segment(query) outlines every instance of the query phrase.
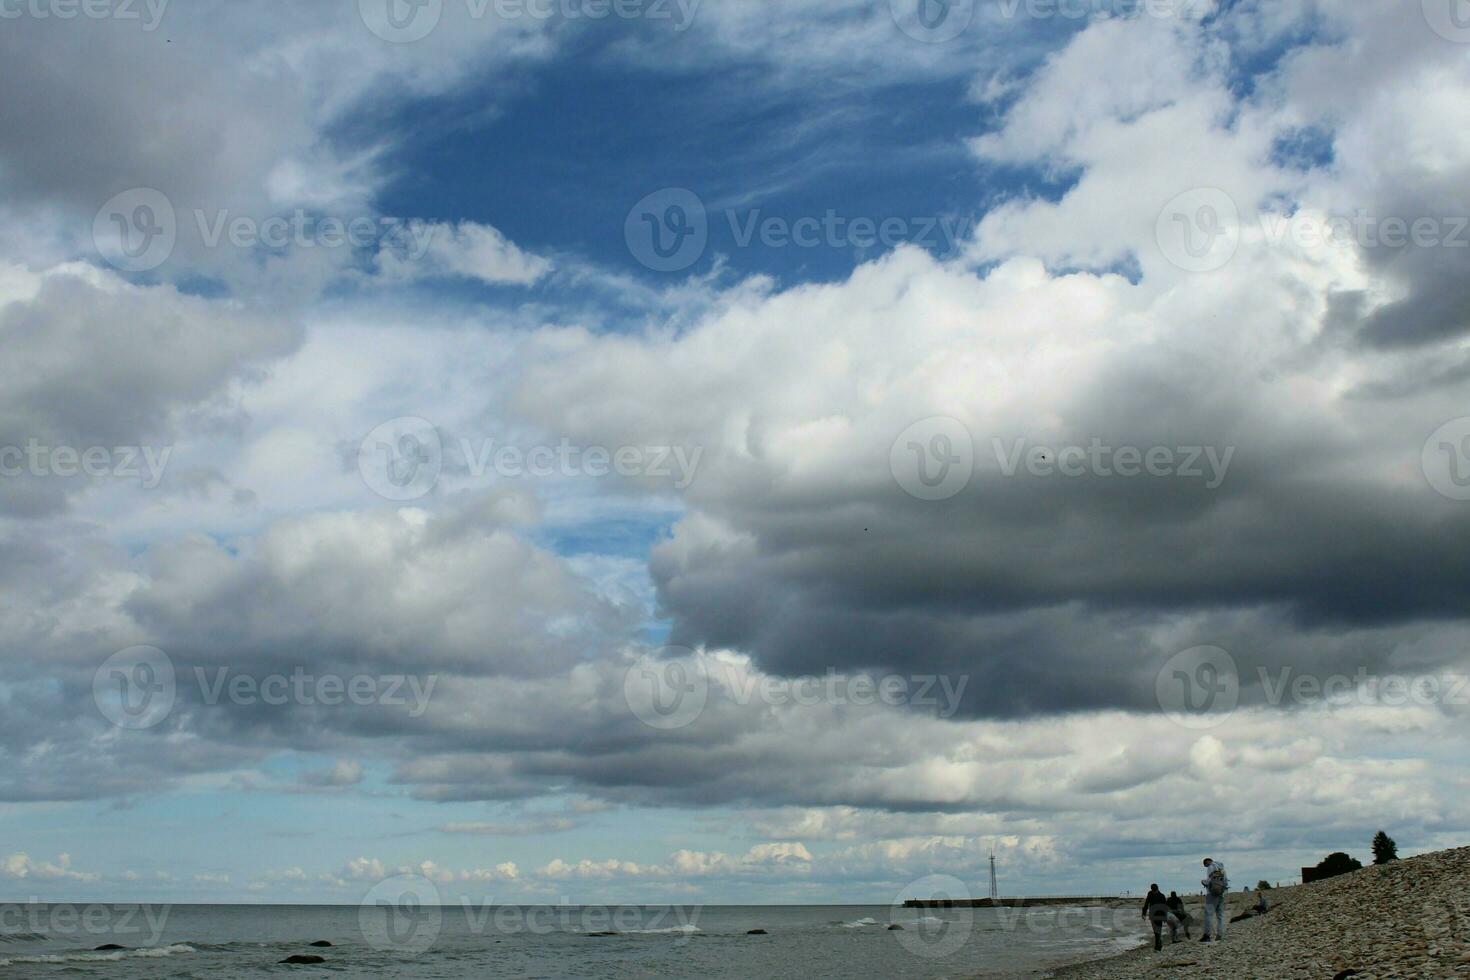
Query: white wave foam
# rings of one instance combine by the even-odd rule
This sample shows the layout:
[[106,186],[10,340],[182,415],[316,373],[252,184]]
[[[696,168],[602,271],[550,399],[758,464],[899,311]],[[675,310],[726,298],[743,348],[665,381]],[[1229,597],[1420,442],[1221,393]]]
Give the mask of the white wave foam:
[[175,944],[170,946],[100,952],[57,954],[40,954],[29,956],[18,956],[0,959],[0,966],[8,966],[14,964],[60,964],[76,962],[112,962],[121,960],[127,957],[159,957],[182,953],[193,953],[197,951],[193,947],[183,944]]
[[691,934],[703,931],[697,926],[690,923],[670,927],[650,929],[630,929],[625,932],[629,934],[655,935],[664,934]]
[[875,919],[868,917],[842,923],[844,928],[858,928],[877,924]]

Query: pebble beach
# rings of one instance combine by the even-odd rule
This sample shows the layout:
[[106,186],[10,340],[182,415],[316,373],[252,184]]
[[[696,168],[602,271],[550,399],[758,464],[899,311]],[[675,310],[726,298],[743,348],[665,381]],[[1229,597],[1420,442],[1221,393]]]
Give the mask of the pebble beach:
[[[1276,906],[1267,914],[1227,926],[1224,942],[1201,944],[1197,925],[1194,940],[1165,945],[1158,953],[1149,946],[1105,959],[1059,969],[1050,974],[1060,980],[1129,980],[1167,976],[1237,978],[1256,980],[1331,980],[1344,974],[1360,980],[1470,978],[1470,846],[1422,855],[1300,886],[1267,892]],[[1241,893],[1231,894],[1232,914],[1248,905]]]

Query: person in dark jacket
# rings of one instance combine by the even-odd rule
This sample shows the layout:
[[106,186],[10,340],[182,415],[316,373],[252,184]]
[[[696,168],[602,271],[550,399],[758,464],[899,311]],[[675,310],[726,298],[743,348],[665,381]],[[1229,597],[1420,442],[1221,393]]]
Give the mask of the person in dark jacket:
[[1165,897],[1156,883],[1151,885],[1142,907],[1143,917],[1149,921],[1153,931],[1156,951],[1162,949],[1162,930],[1165,923],[1169,924],[1172,943],[1178,941],[1177,920],[1171,914]]
[[1191,916],[1186,910],[1182,899],[1176,892],[1171,891],[1166,903],[1170,911],[1177,920],[1183,926],[1186,938],[1192,938],[1190,931]]

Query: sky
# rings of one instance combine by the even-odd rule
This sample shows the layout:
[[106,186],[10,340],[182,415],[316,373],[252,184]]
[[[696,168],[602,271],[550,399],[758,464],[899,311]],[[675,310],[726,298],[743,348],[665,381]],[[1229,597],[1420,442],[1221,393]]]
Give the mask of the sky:
[[8,900],[356,903],[383,881],[408,875],[443,902],[869,903],[908,897],[933,875],[984,896],[992,850],[1005,894],[1091,894],[1194,886],[1201,857],[1221,857],[1237,882],[1287,881],[1332,850],[1364,858],[1381,826],[1407,855],[1465,843],[1470,656],[1470,19],[1461,0],[1149,0],[422,0],[274,3],[0,0],[0,895]]

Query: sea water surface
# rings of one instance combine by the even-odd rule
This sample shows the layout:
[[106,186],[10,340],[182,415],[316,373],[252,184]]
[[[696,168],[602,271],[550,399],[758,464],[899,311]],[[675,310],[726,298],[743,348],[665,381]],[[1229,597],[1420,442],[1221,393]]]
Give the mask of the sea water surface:
[[[0,977],[115,978],[226,980],[251,977],[403,977],[466,980],[481,978],[610,978],[680,977],[721,978],[852,978],[1037,977],[1051,967],[1128,948],[1142,941],[1143,922],[1131,908],[913,909],[879,906],[429,906],[403,911],[368,906],[194,905],[42,905],[0,904]],[[321,965],[281,964],[291,955],[320,955]],[[97,950],[110,942],[126,949]]]

